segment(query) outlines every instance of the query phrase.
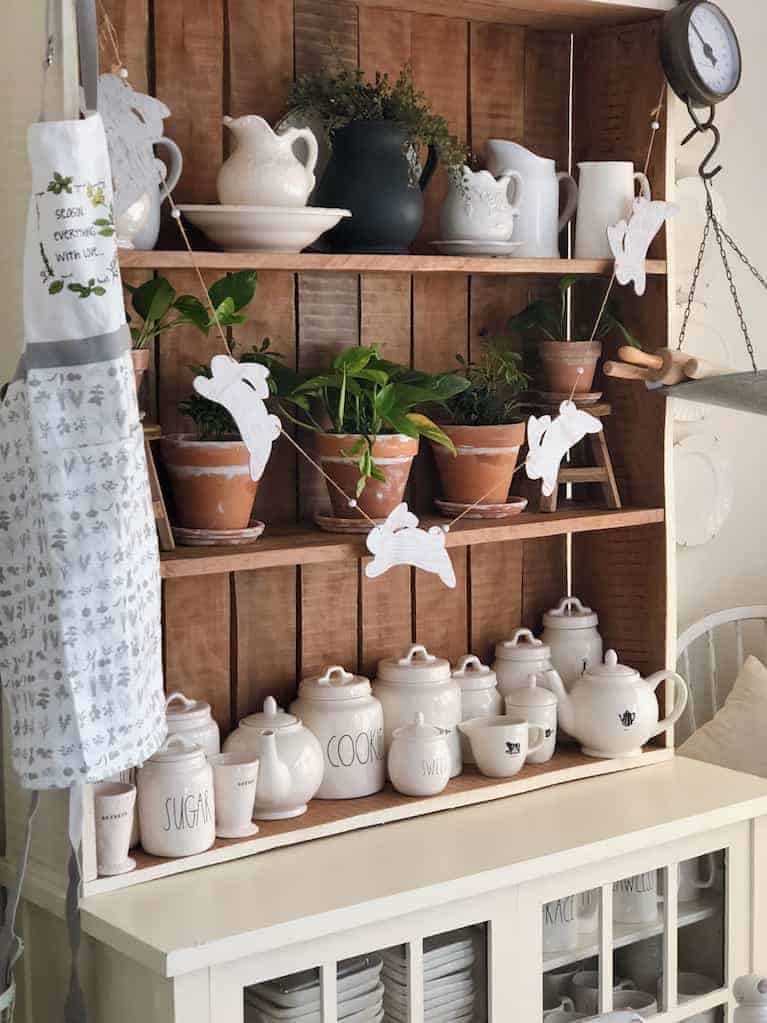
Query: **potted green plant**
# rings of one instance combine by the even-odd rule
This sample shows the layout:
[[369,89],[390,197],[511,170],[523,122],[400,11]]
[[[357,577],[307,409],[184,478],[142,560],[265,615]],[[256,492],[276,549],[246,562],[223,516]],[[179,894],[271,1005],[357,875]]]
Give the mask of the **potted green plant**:
[[558,395],[581,394],[591,391],[597,364],[602,352],[602,341],[612,332],[618,331],[626,343],[639,348],[639,342],[616,316],[609,305],[604,308],[595,331],[592,323],[573,323],[573,340],[566,340],[568,323],[568,295],[571,289],[581,278],[569,276],[561,279],[559,283],[560,301],[558,307],[545,300],[534,301],[508,321],[509,329],[524,336],[533,335],[538,338],[537,347],[546,391]]
[[[375,345],[350,347],[335,357],[327,372],[304,381],[291,393],[290,400],[305,413],[299,424],[315,431],[317,456],[324,470],[343,491],[343,495],[332,486],[328,488],[334,515],[339,518],[359,519],[363,511],[372,518],[383,519],[402,501],[410,470],[422,436],[453,452],[451,439],[430,418],[413,410],[423,403],[445,403],[469,385],[467,379],[452,373],[429,375],[382,359]],[[347,495],[356,501],[356,506],[349,507]],[[319,417],[323,417],[329,428],[321,423]]]
[[449,422],[441,424],[443,432],[451,440],[458,457],[446,457],[445,448],[434,446],[434,454],[440,477],[444,499],[450,503],[471,504],[479,500],[484,504],[506,504],[519,451],[525,440],[525,424],[518,402],[519,394],[527,388],[528,378],[521,368],[522,356],[511,350],[503,339],[484,336],[478,358],[467,362],[461,355],[455,356],[469,385],[445,403]]
[[[340,222],[324,239],[334,251],[380,253],[406,253],[420,228],[423,216],[423,193],[439,160],[448,169],[459,170],[466,158],[466,147],[451,133],[444,118],[433,112],[425,95],[415,88],[411,66],[406,64],[393,84],[388,75],[377,72],[372,82],[359,70],[338,65],[298,77],[292,89],[289,102],[294,117],[297,112],[323,127],[332,147],[332,154],[313,201],[318,206],[349,208],[353,216]],[[417,153],[421,146],[429,153],[422,171],[418,168]]]

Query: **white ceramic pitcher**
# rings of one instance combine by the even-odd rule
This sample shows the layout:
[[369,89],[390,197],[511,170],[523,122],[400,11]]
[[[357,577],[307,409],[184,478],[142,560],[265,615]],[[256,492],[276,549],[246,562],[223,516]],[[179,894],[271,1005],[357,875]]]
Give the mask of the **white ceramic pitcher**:
[[[507,172],[497,179],[487,170],[473,171],[465,165],[459,174],[451,175],[450,189],[442,207],[440,219],[441,238],[445,240],[508,242],[515,231],[515,218],[519,215],[524,189],[522,175],[516,171]],[[515,187],[510,187],[512,180]]]
[[[222,205],[304,207],[315,184],[314,171],[318,156],[317,139],[309,128],[289,128],[280,134],[275,133],[268,123],[259,115],[247,115],[238,118],[224,117],[223,122],[235,136],[236,148],[219,170],[217,183],[219,199]],[[302,162],[295,153],[293,146],[298,139],[305,139],[307,150],[306,162]]]
[[[515,234],[521,245],[514,253],[516,257],[539,258],[557,258],[559,254],[558,236],[575,215],[578,202],[578,188],[573,177],[565,172],[557,172],[554,160],[538,156],[517,143],[500,139],[489,139],[486,149],[488,169],[495,175],[502,175],[512,171],[520,173],[525,183],[524,201],[520,206],[519,219],[515,229]],[[566,196],[564,210],[559,214],[560,182],[565,185]]]
[[634,171],[633,163],[617,161],[579,162],[579,196],[576,226],[575,258],[590,259],[613,259],[607,236],[607,227],[630,217],[635,196],[635,183],[639,182],[642,196],[651,201],[651,188],[645,173]]

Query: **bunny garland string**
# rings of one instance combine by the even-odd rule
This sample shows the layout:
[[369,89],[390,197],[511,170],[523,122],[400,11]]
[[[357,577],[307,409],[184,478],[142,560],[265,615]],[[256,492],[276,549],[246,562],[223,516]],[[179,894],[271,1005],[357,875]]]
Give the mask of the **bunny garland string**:
[[383,524],[376,526],[368,533],[366,541],[369,551],[374,555],[373,559],[366,567],[366,576],[372,579],[381,575],[396,565],[409,565],[437,575],[448,588],[456,588],[456,579],[454,570],[446,548],[446,529],[435,525],[426,530],[418,528],[419,520],[408,508],[406,503],[401,503],[392,511]]
[[540,417],[530,416],[527,425],[528,455],[525,463],[526,473],[530,480],[542,480],[541,492],[546,497],[551,496],[557,483],[561,461],[570,449],[588,434],[594,434],[602,431],[602,424],[599,419],[578,408],[572,400],[561,402],[558,415],[553,419],[548,415]]

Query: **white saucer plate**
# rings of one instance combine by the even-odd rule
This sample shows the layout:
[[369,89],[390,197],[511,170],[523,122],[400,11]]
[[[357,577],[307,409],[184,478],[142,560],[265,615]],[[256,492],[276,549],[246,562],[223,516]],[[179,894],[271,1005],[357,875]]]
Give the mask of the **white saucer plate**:
[[521,241],[495,242],[491,241],[449,240],[438,240],[431,243],[440,253],[445,255],[464,256],[505,257],[512,256],[515,252],[525,242]]

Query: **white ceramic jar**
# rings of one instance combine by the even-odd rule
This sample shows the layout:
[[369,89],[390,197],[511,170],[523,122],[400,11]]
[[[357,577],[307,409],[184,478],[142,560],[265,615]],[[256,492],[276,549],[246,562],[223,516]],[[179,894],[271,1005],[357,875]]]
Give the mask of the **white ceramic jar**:
[[416,714],[420,711],[428,724],[447,730],[451,761],[451,777],[457,776],[462,770],[461,748],[457,726],[461,720],[461,689],[451,675],[450,662],[429,653],[423,645],[415,644],[401,658],[387,658],[380,661],[373,691],[383,706],[385,747],[388,753],[394,730],[412,723]]
[[587,669],[602,663],[603,651],[603,641],[598,629],[598,615],[589,607],[584,606],[577,597],[563,597],[557,607],[544,613],[541,640],[549,646],[551,666],[558,672],[568,690]]
[[551,668],[550,649],[545,643],[535,637],[531,630],[526,628],[519,628],[513,634],[511,638],[498,643],[495,649],[496,660],[493,667],[496,672],[498,689],[503,697],[515,689],[525,687],[531,674],[543,672]]
[[215,841],[215,812],[212,768],[208,762],[203,748],[180,735],[168,736],[163,746],[137,771],[138,803],[142,844],[145,851],[156,856],[174,858],[198,854],[210,848]]
[[301,682],[297,698],[290,706],[291,712],[297,715],[318,739],[323,750],[324,760],[323,780],[316,797],[326,799],[340,799],[362,797],[381,791],[385,781],[384,722],[382,704],[372,695],[370,681],[365,677],[351,673],[338,665],[327,668],[321,676],[306,678]]
[[505,713],[510,716],[525,718],[529,723],[540,726],[544,732],[543,746],[536,752],[528,753],[527,763],[540,764],[548,762],[554,756],[557,733],[557,697],[547,689],[538,685],[536,675],[531,675],[525,688],[515,689],[505,697]]
[[260,758],[254,813],[254,820],[274,820],[295,817],[306,812],[308,801],[315,796],[322,782],[324,763],[323,751],[318,740],[299,718],[280,709],[274,698],[270,696],[265,699],[263,711],[246,717],[224,742],[224,752],[250,752]]
[[168,735],[180,734],[193,743],[200,745],[208,756],[217,755],[221,750],[220,730],[212,715],[210,705],[204,701],[188,699],[182,692],[178,691],[168,696],[165,704]]
[[[472,654],[463,656],[451,676],[457,682],[461,690],[461,721],[482,716],[497,716],[503,712],[503,699],[496,686],[496,674],[492,669],[482,663],[478,657]],[[474,764],[474,759],[467,736],[460,735],[463,764]]]
[[451,776],[451,766],[450,733],[439,727],[425,723],[423,712],[417,712],[411,724],[394,729],[388,756],[388,771],[392,784],[397,791],[410,796],[426,796],[435,795],[443,791]]

